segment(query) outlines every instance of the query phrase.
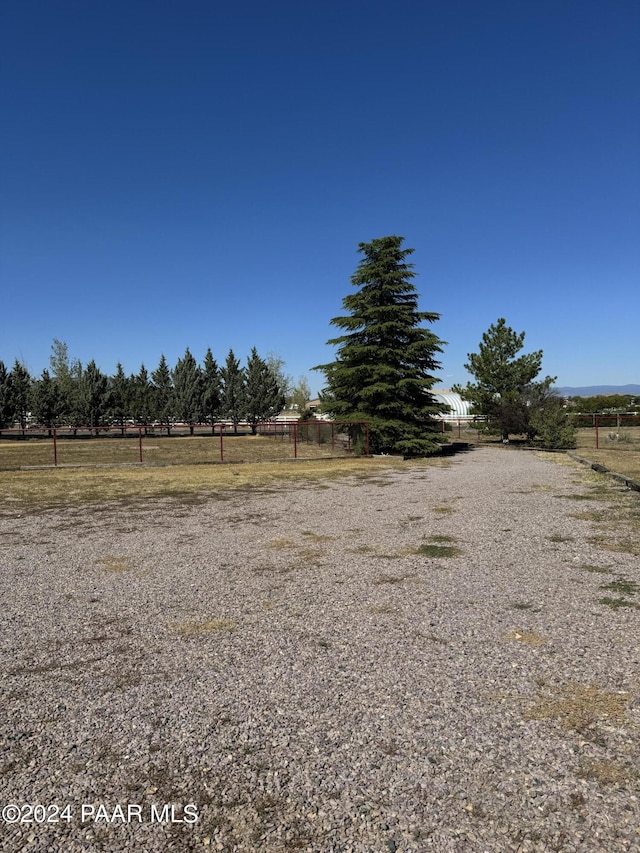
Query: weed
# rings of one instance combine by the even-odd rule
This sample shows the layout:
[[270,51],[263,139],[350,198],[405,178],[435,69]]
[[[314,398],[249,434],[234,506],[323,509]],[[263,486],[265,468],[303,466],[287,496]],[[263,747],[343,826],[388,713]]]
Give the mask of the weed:
[[611,569],[609,567],[599,566],[587,564],[582,564],[580,567],[582,570],[593,573],[611,573]]
[[575,537],[571,536],[555,533],[557,534],[551,534],[548,538],[551,542],[558,543],[572,541]]
[[376,548],[373,546],[364,544],[348,550],[350,553],[365,554],[369,554],[375,552]]
[[527,632],[514,630],[505,634],[503,638],[510,640],[514,640],[522,644],[536,647],[545,644],[546,642],[545,638],[534,632]]
[[[368,608],[369,612],[375,615],[383,615],[395,613],[396,609],[392,605],[388,604],[373,606]],[[378,583],[378,581],[374,581],[374,582]]]
[[305,530],[304,532],[303,530],[301,535],[306,536],[308,541],[317,542],[331,541],[335,538],[333,536],[317,534],[311,531]]
[[462,553],[461,549],[454,546],[441,545],[430,543],[423,543],[417,548],[416,553],[422,556],[433,558],[450,558],[458,556]]
[[401,576],[387,574],[383,574],[375,578],[373,582],[377,585],[388,584],[398,584],[402,583],[406,580],[412,576],[403,575]]
[[590,494],[558,494],[553,496],[555,498],[576,501],[590,501],[597,500],[597,496]]
[[536,700],[532,706],[525,714],[526,720],[557,720],[562,727],[583,733],[592,728],[600,721],[614,721],[620,723],[627,722],[626,709],[630,699],[630,694],[625,692],[612,692],[604,690],[594,684],[586,686],[575,682],[570,682],[558,687],[549,687],[544,693],[540,691]]
[[132,567],[132,562],[130,557],[121,557],[109,556],[107,557],[99,558],[96,562],[106,571],[112,573],[119,573],[127,571]]
[[295,544],[292,540],[284,537],[278,537],[271,540],[269,546],[275,549],[282,550],[296,547]]
[[433,512],[440,514],[449,514],[454,512],[454,509],[452,507],[444,505],[445,506],[438,506],[433,508]]
[[598,603],[609,607],[615,610],[625,607],[628,608],[634,608],[638,609],[639,605],[622,597],[618,598],[604,597],[598,600]]
[[640,554],[640,545],[638,541],[634,541],[631,537],[625,536],[616,537],[603,535],[597,535],[588,537],[588,542],[604,550],[622,553]]
[[622,785],[633,778],[636,774],[629,768],[621,763],[610,760],[586,760],[579,765],[575,772],[577,777],[594,781],[604,785],[609,784],[615,784]]
[[608,521],[611,515],[611,510],[593,510],[576,513],[571,513],[569,517],[581,520],[592,521],[596,523],[604,523]]
[[640,587],[636,582],[620,577],[615,580],[610,582],[611,583],[601,585],[599,588],[619,593],[622,595],[634,595],[640,591]]

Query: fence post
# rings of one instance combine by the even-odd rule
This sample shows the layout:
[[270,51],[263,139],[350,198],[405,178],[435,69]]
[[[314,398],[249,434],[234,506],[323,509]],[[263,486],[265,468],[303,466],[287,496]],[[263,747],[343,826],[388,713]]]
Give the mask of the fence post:
[[221,422],[220,427],[220,461],[222,462],[224,461],[223,442],[223,425]]
[[54,466],[57,467],[57,432],[55,426],[53,429],[53,450],[54,462]]
[[298,433],[298,423],[296,422],[293,426],[294,453],[294,459],[297,459],[297,455]]
[[142,435],[142,428],[140,425],[138,428],[139,450],[139,460],[141,464],[143,462],[143,458]]
[[594,418],[595,429],[596,449],[599,449],[599,420],[598,415],[595,415]]
[[369,456],[369,425],[367,421],[365,424],[365,452],[366,456]]

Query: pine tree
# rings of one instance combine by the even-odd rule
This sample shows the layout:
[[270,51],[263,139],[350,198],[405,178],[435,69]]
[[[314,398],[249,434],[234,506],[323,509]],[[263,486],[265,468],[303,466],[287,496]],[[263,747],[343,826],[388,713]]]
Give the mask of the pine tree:
[[260,358],[255,347],[253,347],[249,358],[247,359],[245,393],[245,419],[250,424],[252,432],[255,436],[258,422],[270,420],[280,413],[284,405],[285,397],[279,386],[278,379],[264,359]]
[[236,434],[238,425],[242,418],[245,407],[245,373],[240,367],[240,362],[235,356],[232,349],[230,349],[224,365],[220,371],[222,386],[221,404],[222,416],[226,419],[231,420]]
[[202,415],[205,422],[211,424],[213,434],[215,422],[220,418],[221,396],[221,382],[220,371],[209,347],[204,360],[204,367],[202,377]]
[[167,434],[170,435],[172,420],[174,416],[174,390],[170,370],[164,354],[162,354],[157,368],[151,375],[153,390],[153,417],[162,425],[166,425],[167,429]]
[[51,348],[50,365],[51,371],[59,399],[59,405],[56,419],[56,423],[70,423],[73,419],[77,409],[76,400],[78,390],[76,380],[72,373],[67,343],[54,338]]
[[192,436],[194,431],[194,425],[200,421],[202,406],[202,391],[203,387],[202,372],[187,346],[184,357],[178,361],[172,373],[174,392],[174,404],[176,415],[182,423],[189,424]]
[[531,415],[536,408],[536,401],[544,399],[556,377],[547,377],[542,382],[533,382],[541,369],[543,350],[516,357],[523,347],[525,332],[517,333],[506,325],[505,318],[499,318],[496,324],[492,324],[482,337],[478,352],[468,354],[469,362],[463,366],[476,379],[476,383],[469,383],[463,388],[458,385],[454,388],[463,398],[472,402],[474,412],[487,418],[491,426],[500,430],[504,442],[509,440],[509,434],[529,434]]
[[13,421],[13,415],[10,397],[10,392],[9,373],[4,362],[0,361],[0,429],[11,428]]
[[350,314],[332,319],[331,323],[346,333],[327,342],[338,347],[335,361],[315,368],[325,371],[327,387],[323,394],[323,405],[338,419],[369,421],[370,447],[373,452],[399,453],[408,456],[424,455],[436,451],[441,440],[435,419],[441,409],[430,392],[436,380],[432,373],[440,367],[436,354],[442,351],[442,341],[422,323],[434,323],[440,315],[418,310],[418,295],[411,280],[416,276],[412,265],[404,262],[414,249],[401,249],[403,238],[394,235],[359,244],[358,251],[364,256],[351,280],[358,292],[344,297],[343,306]]
[[123,435],[127,419],[132,418],[131,405],[131,382],[125,374],[122,364],[118,362],[116,368],[116,373],[109,379],[109,416],[120,428]]
[[52,379],[48,370],[44,369],[39,380],[34,381],[32,388],[32,414],[37,423],[48,428],[49,432],[55,425],[58,415],[60,407],[60,399],[57,383]]
[[83,373],[80,385],[80,397],[83,414],[87,425],[98,432],[98,427],[104,424],[109,403],[108,394],[108,377],[100,371],[93,359],[88,364]]
[[130,377],[130,386],[132,390],[131,401],[133,418],[137,424],[145,426],[145,435],[147,431],[146,427],[154,420],[154,408],[153,389],[148,372],[144,364],[142,364],[138,374]]
[[22,429],[26,428],[29,413],[30,403],[30,393],[31,379],[27,368],[16,359],[8,379],[10,409],[12,414],[11,418],[13,422],[17,422]]

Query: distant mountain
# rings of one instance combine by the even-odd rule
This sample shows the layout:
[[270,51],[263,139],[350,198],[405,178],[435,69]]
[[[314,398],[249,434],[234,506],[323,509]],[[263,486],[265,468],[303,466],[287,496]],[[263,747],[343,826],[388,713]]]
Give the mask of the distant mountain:
[[623,386],[607,385],[586,386],[578,387],[558,387],[554,389],[560,394],[567,397],[574,396],[579,396],[581,397],[616,394],[623,394],[640,395],[640,384],[628,384]]

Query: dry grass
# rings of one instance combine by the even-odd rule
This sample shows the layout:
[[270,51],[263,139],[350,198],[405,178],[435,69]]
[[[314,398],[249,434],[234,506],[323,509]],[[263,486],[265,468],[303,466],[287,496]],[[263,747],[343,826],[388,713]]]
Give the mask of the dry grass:
[[619,762],[608,760],[584,760],[574,772],[577,777],[597,782],[603,785],[612,784],[623,785],[627,782],[637,777],[637,773],[631,768]]
[[96,561],[104,570],[110,573],[121,573],[130,570],[132,566],[131,558],[126,557],[109,556],[100,558]]
[[[59,438],[57,442],[57,465],[140,464],[138,435],[127,438],[112,437],[91,438],[84,436],[80,438]],[[161,436],[142,437],[143,463],[191,465],[220,462],[220,436],[203,435],[189,436],[176,435],[171,437]],[[252,462],[294,459],[294,444],[287,439],[245,435],[239,436],[225,435],[223,439],[224,462]],[[53,465],[54,457],[53,441],[49,439],[0,440],[0,469],[13,469],[25,466]],[[318,444],[298,442],[297,453],[299,459],[312,459],[346,455],[341,444]]]
[[0,512],[18,514],[91,503],[118,501],[141,507],[148,500],[163,497],[197,500],[216,494],[220,495],[231,490],[277,487],[288,482],[305,482],[320,488],[330,481],[356,474],[361,477],[376,476],[387,470],[414,465],[429,465],[431,460],[407,463],[398,458],[371,459],[354,457],[347,459],[308,460],[299,462],[263,463],[236,465],[187,465],[160,467],[53,469],[3,472]]
[[[577,441],[576,454],[606,467],[610,470],[640,481],[640,426],[626,427],[622,426],[619,430],[601,427],[599,431],[599,448],[595,449],[595,429],[578,429],[577,434]],[[620,437],[612,440],[608,437],[610,433]]]
[[522,644],[536,647],[545,644],[546,642],[545,638],[535,632],[529,632],[514,630],[505,634],[504,638],[508,640],[512,640]]
[[574,480],[582,489],[583,499],[590,499],[599,501],[604,506],[578,513],[572,513],[571,517],[594,523],[596,527],[596,533],[589,536],[587,541],[594,545],[607,551],[633,554],[640,556],[640,494],[623,486],[611,477],[587,468],[566,455],[540,453],[543,458],[572,469],[574,473]]
[[549,687],[539,693],[533,705],[525,713],[525,720],[557,720],[562,727],[583,733],[600,722],[614,722],[618,724],[628,723],[626,709],[630,699],[629,693],[607,691],[594,684],[586,686],[575,682],[571,682],[558,687]]

